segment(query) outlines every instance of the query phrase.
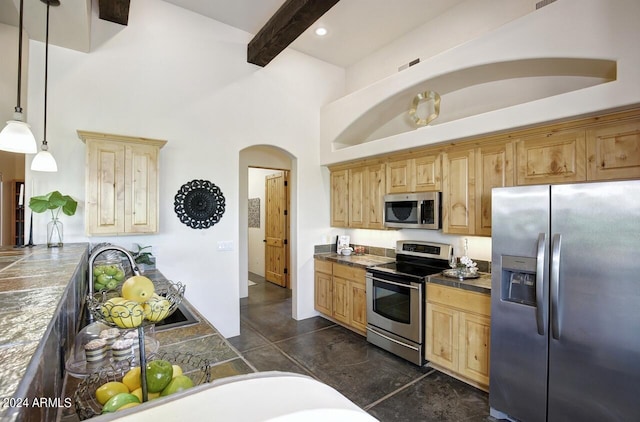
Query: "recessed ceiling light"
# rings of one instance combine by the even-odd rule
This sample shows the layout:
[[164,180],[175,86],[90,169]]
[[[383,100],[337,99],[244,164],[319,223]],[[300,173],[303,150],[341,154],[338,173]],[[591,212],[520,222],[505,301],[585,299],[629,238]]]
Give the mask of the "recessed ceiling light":
[[319,36],[325,36],[328,32],[326,28],[322,27],[318,27],[315,31],[315,34]]

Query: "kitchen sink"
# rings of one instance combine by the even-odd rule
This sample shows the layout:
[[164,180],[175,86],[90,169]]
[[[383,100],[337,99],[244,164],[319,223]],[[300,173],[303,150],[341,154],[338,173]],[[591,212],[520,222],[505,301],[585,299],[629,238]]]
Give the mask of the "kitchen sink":
[[155,324],[155,331],[161,331],[173,328],[196,324],[200,321],[189,311],[184,303],[181,303],[175,311],[175,312],[163,320]]

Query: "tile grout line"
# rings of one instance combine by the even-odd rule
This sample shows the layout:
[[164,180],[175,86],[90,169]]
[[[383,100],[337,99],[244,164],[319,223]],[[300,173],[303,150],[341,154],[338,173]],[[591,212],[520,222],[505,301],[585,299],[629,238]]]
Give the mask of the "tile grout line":
[[416,379],[393,391],[389,393],[377,400],[363,407],[363,410],[368,411],[372,408],[377,405],[396,394],[404,390],[418,382],[437,371],[435,369],[431,369],[430,371],[424,374]]

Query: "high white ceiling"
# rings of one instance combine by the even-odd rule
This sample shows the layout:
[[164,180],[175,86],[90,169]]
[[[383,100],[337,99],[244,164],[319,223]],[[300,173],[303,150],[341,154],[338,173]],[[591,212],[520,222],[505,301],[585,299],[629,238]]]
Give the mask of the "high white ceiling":
[[[290,47],[338,66],[347,67],[417,27],[429,21],[465,0],[341,0],[293,43]],[[286,0],[164,0],[168,2],[243,30],[253,35],[260,29]],[[51,9],[50,43],[81,51],[90,51],[90,21],[92,2],[95,8],[96,0],[61,0],[61,6]],[[31,39],[43,40],[44,36],[46,5],[39,0],[25,0],[24,25]],[[19,0],[0,0],[0,23],[17,26]],[[317,25],[324,25],[330,33],[322,38],[315,35],[314,31]],[[136,25],[135,20],[129,19],[129,25]]]

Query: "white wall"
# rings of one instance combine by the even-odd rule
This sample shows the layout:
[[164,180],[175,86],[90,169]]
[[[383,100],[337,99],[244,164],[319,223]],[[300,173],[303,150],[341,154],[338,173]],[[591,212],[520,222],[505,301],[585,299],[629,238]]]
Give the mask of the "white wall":
[[413,30],[379,50],[347,68],[346,73],[347,92],[352,92],[393,74],[398,73],[398,68],[418,58],[423,61],[442,52],[478,37],[508,22],[533,11],[538,0],[467,0],[446,11],[445,13]]
[[[56,189],[80,200],[77,216],[63,217],[66,241],[109,241],[129,248],[133,242],[152,246],[160,269],[169,279],[186,283],[186,296],[226,337],[239,334],[239,313],[240,281],[246,282],[246,264],[241,272],[241,259],[246,260],[246,231],[242,235],[242,203],[246,209],[246,193],[242,196],[242,171],[239,151],[253,145],[277,146],[294,158],[297,166],[292,198],[297,208],[292,234],[295,288],[299,297],[294,304],[294,317],[303,318],[313,315],[313,239],[328,226],[329,215],[327,178],[319,164],[319,108],[342,94],[344,87],[344,70],[293,51],[282,53],[265,69],[246,63],[246,47],[251,35],[159,0],[137,0],[131,3],[129,25],[125,27],[98,19],[95,7],[92,23],[92,51],[88,54],[50,46],[48,138],[50,150],[62,166],[57,174],[28,174],[37,195]],[[160,155],[160,231],[157,235],[110,238],[87,238],[84,234],[84,209],[85,147],[76,134],[77,129],[169,140]],[[208,180],[220,187],[226,199],[226,212],[218,224],[208,230],[194,230],[180,223],[173,210],[174,195],[183,183],[199,178]],[[29,86],[29,102],[39,109],[42,102],[44,44],[32,41]],[[34,222],[36,243],[44,241],[46,217],[38,214]],[[234,251],[218,252],[217,241],[232,241]],[[317,197],[328,199],[326,205],[319,209]],[[36,132],[43,129],[35,123]]]

